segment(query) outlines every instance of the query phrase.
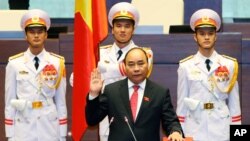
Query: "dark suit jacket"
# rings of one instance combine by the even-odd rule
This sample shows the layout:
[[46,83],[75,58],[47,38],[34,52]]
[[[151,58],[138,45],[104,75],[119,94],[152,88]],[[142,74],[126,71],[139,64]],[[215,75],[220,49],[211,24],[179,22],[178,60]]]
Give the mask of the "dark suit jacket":
[[93,100],[89,100],[87,95],[86,115],[87,123],[92,126],[93,125],[97,125],[107,114],[110,120],[113,116],[113,120],[114,119],[110,126],[109,141],[134,141],[131,131],[130,132],[129,127],[125,121],[124,117],[127,117],[129,123],[138,141],[160,141],[160,125],[162,122],[163,130],[169,135],[173,131],[182,131],[181,126],[172,105],[169,90],[164,88],[149,80],[146,81],[146,85],[142,102],[140,109],[135,122],[133,121],[132,114],[130,107],[129,95],[128,88],[128,81],[129,80],[125,79],[105,86],[104,93],[99,96]]

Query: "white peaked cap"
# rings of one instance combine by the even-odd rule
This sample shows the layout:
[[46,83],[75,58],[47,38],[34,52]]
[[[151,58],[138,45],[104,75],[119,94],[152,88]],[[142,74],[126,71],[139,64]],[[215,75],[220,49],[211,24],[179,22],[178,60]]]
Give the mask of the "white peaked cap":
[[135,24],[135,28],[138,24],[139,20],[139,13],[136,7],[130,3],[126,2],[121,2],[119,3],[118,3],[112,6],[109,12],[108,17],[109,23],[112,27],[112,21],[115,19],[129,19],[134,20]]
[[31,27],[40,26],[46,26],[47,30],[50,28],[51,23],[49,15],[44,11],[39,9],[31,9],[33,10],[28,10],[28,12],[24,14],[21,20],[21,28],[24,30],[27,26]]
[[215,10],[207,9],[202,9],[198,10],[194,13],[193,14],[190,19],[190,26],[193,31],[195,31],[195,28],[204,27],[215,27],[217,32],[220,29],[221,25],[221,21],[220,17],[217,12],[213,11]]

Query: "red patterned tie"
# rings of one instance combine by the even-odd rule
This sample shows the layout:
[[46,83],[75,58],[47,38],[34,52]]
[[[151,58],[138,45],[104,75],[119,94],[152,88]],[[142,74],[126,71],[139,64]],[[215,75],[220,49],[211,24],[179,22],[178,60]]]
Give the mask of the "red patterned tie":
[[130,104],[133,116],[134,122],[136,118],[137,105],[138,99],[138,92],[139,86],[138,85],[134,85],[133,88],[134,88],[134,92],[133,92],[130,100]]

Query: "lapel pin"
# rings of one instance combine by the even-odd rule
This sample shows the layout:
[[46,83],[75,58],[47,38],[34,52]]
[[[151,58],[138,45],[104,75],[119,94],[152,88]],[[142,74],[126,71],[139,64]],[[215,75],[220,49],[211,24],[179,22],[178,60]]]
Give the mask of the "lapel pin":
[[142,98],[145,99],[143,100],[149,102],[151,100],[147,97]]

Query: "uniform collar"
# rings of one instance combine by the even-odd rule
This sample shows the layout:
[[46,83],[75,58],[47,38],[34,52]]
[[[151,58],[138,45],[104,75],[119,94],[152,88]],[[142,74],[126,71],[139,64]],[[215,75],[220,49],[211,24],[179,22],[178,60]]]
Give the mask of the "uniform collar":
[[197,56],[196,63],[205,62],[206,59],[208,59],[212,62],[210,63],[214,63],[218,62],[218,56],[219,56],[217,52],[215,51],[213,51],[212,55],[210,57],[206,57],[204,56],[198,51],[196,55]]
[[[131,40],[129,44],[121,49],[123,51],[121,52],[126,52],[130,49],[134,47],[137,47],[132,40]],[[115,47],[115,52],[117,53],[120,49],[117,45],[115,42],[113,46]]]
[[[200,53],[199,52],[195,55],[195,59],[194,61],[195,65],[199,67],[200,69],[209,74],[212,74],[218,67],[219,66],[221,65],[221,55],[219,55],[215,50],[212,55],[208,58],[204,56]],[[211,62],[210,63],[211,68],[209,72],[207,72],[206,65],[205,66],[205,61],[206,59],[210,59]]]
[[36,55],[39,59],[39,60],[43,60],[45,58],[46,54],[46,52],[44,48],[41,52],[42,53],[40,53],[37,55],[32,54],[30,50],[31,49],[27,49],[26,53],[27,55],[27,59],[29,60],[33,60]]

